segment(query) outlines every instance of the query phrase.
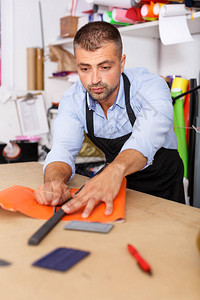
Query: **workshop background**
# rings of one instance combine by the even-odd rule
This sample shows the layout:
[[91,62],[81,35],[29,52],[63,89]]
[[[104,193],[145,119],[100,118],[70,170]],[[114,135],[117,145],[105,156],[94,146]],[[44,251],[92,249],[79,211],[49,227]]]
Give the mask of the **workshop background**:
[[[200,207],[200,142],[199,134],[200,120],[199,90],[198,89],[200,73],[200,2],[179,0],[175,3],[170,1],[164,1],[160,4],[156,1],[127,1],[81,0],[1,0],[1,43],[0,64],[1,68],[0,107],[0,163],[10,163],[24,161],[38,161],[43,162],[52,144],[53,122],[56,116],[60,99],[64,91],[72,85],[77,79],[77,74],[73,54],[72,44],[75,33],[84,24],[97,20],[103,20],[114,24],[118,27],[122,37],[125,53],[127,57],[126,68],[135,67],[145,67],[151,71],[164,77],[168,84],[173,97],[192,89],[194,90],[174,103],[175,126],[174,128],[177,135],[179,152],[183,160],[185,169],[184,180],[186,199],[187,204]],[[105,161],[103,154],[86,139],[76,162],[76,172],[91,177]]]

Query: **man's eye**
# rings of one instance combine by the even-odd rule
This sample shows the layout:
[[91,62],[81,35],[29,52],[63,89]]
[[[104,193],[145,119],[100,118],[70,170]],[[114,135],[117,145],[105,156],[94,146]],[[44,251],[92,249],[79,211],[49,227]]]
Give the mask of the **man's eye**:
[[110,68],[110,66],[102,66],[102,69],[105,70],[109,70]]
[[88,68],[81,68],[81,71],[84,72],[88,71]]

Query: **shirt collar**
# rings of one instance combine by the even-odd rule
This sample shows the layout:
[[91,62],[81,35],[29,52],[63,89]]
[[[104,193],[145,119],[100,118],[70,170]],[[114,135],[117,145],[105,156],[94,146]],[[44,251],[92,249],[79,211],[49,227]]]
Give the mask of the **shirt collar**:
[[87,101],[89,109],[95,111],[96,107],[96,102],[89,94],[88,92],[87,94]]
[[124,84],[122,74],[120,77],[120,85],[118,93],[114,104],[113,107],[113,109],[115,105],[116,105],[122,108],[125,108],[125,97],[124,88]]
[[[122,108],[125,108],[125,99],[124,88],[124,84],[122,74],[120,77],[120,83],[119,90],[117,96],[115,100],[115,102],[112,107],[112,109],[114,109],[116,105]],[[96,102],[89,94],[88,92],[87,95],[87,101],[89,109],[92,109],[94,112],[96,109]]]

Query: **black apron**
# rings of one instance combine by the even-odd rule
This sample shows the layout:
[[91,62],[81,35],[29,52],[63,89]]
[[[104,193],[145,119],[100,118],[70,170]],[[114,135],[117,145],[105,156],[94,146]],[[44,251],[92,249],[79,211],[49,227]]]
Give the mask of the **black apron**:
[[[153,164],[142,170],[126,176],[127,180],[127,188],[133,189],[142,192],[170,200],[176,201],[180,203],[185,203],[183,183],[184,166],[177,150],[162,148],[155,153]],[[102,138],[94,136],[93,119],[93,111],[89,109],[87,102],[87,94],[86,97],[86,120],[88,133],[87,135],[94,144],[103,151],[106,157],[106,163],[111,163],[119,153],[122,147],[127,140],[131,136],[132,132],[123,136],[113,139]],[[130,82],[126,75],[123,73],[125,99],[125,103],[128,116],[132,126],[133,126],[136,118],[134,113],[130,105]]]

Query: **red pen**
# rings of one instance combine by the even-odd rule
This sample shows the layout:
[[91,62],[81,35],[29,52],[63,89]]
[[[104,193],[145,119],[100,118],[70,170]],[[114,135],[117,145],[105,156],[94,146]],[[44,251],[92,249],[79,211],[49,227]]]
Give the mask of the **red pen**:
[[130,244],[128,244],[128,249],[130,253],[136,260],[139,266],[142,270],[150,275],[152,275],[152,271],[150,265],[144,260],[136,249]]

